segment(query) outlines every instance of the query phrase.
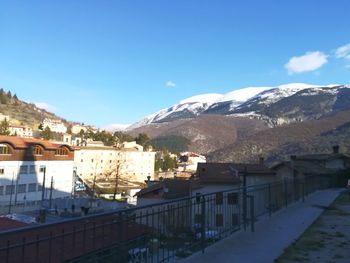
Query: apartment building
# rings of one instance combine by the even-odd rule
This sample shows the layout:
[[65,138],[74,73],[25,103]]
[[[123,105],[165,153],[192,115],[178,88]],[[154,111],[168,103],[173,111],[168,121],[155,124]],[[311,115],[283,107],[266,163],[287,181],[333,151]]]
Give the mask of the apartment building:
[[0,201],[2,205],[11,202],[37,201],[42,199],[42,195],[44,187],[44,199],[49,198],[51,185],[52,181],[52,198],[65,197],[71,195],[73,172],[74,149],[67,145],[53,143],[48,141],[30,138],[25,138],[9,136],[0,136]]
[[77,175],[83,179],[90,179],[95,177],[99,179],[104,178],[107,180],[111,177],[115,177],[115,173],[118,173],[121,178],[131,182],[144,182],[149,176],[153,181],[154,175],[155,152],[147,152],[143,151],[143,147],[134,142],[132,143],[125,143],[117,147],[110,147],[98,145],[95,146],[90,143],[85,146],[76,147],[74,161],[76,169]]

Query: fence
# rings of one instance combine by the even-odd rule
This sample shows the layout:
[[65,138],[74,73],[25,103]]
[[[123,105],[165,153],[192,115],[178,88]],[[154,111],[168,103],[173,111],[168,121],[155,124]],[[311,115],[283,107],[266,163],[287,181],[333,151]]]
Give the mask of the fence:
[[300,180],[290,180],[286,179],[275,183],[236,188],[226,191],[213,193],[174,200],[164,203],[128,209],[96,215],[92,215],[62,222],[1,233],[0,242],[0,257],[3,262],[118,262],[163,262],[187,256],[197,251],[204,251],[206,246],[243,228],[254,232],[255,223],[261,216],[270,215],[293,202],[302,201],[306,195],[312,192],[329,186],[328,178],[316,177],[311,177]]

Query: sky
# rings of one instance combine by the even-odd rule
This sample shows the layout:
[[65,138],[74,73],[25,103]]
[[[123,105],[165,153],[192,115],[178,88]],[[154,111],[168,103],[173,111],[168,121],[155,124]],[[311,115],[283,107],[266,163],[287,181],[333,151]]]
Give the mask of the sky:
[[103,127],[112,124],[130,124],[138,121],[144,117],[192,96],[207,93],[225,93],[241,88],[259,86],[274,86],[289,83],[300,82],[312,84],[350,84],[350,0],[336,0],[251,1],[229,0],[138,0],[25,0],[0,0],[0,87],[17,95],[19,99],[34,103],[68,120]]

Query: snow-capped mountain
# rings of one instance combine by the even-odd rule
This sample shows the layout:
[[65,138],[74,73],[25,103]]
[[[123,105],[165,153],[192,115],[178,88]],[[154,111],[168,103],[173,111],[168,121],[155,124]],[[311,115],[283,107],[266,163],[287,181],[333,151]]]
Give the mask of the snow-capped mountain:
[[251,87],[235,90],[226,94],[205,94],[191,97],[187,99],[183,100],[169,108],[160,111],[154,114],[148,116],[142,120],[130,126],[128,129],[131,129],[153,123],[161,123],[168,122],[179,119],[193,118],[202,114],[214,114],[240,116],[264,120],[271,126],[300,121],[319,118],[326,114],[350,107],[350,86],[336,84],[323,86],[319,85],[312,85],[301,83],[294,83],[273,87]]
[[205,111],[210,107],[218,103],[228,103],[232,104],[232,107],[236,107],[262,91],[271,88],[257,87],[253,87],[249,88],[246,88],[233,91],[226,94],[220,94],[214,93],[198,95],[185,99],[176,104],[171,107],[159,111],[146,117],[140,121],[127,128],[132,129],[153,123],[160,123],[167,122],[178,119],[191,118],[195,117],[199,115]]
[[191,97],[183,100],[169,108],[161,110],[157,112],[146,117],[140,121],[127,128],[132,129],[153,123],[158,123],[171,121],[177,119],[185,118],[189,118],[197,116],[211,105],[217,100],[223,96],[220,94],[213,93],[211,94],[204,94]]
[[287,123],[298,122],[306,120],[317,119],[328,114],[349,108],[350,108],[350,90],[349,86],[343,85],[331,85],[323,86],[311,85],[300,83],[293,84],[282,85],[272,89],[264,91],[250,99],[230,111],[226,111],[226,115],[243,116],[265,120],[271,126],[276,126]]

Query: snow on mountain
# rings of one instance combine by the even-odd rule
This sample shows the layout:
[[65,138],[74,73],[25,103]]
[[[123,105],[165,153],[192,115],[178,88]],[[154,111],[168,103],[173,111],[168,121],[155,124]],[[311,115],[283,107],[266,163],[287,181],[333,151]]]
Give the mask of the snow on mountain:
[[244,102],[258,94],[266,90],[272,89],[274,87],[247,87],[249,88],[245,88],[232,91],[224,95],[219,99],[215,102],[217,103],[229,101],[242,102],[240,103]]
[[262,103],[267,104],[269,104],[274,103],[283,98],[294,95],[296,93],[302,90],[312,88],[318,88],[323,86],[316,85],[312,85],[301,83],[293,83],[289,84],[281,85],[275,88],[273,88],[264,92],[263,92],[256,97],[260,99]]
[[171,116],[177,114],[181,115],[181,112],[186,112],[186,115],[191,115],[196,116],[204,110],[208,108],[211,104],[223,96],[221,95],[223,94],[212,93],[208,94],[205,94],[193,96],[183,100],[169,108],[163,109],[153,114],[147,116],[140,121],[127,128],[132,129],[146,125],[152,123],[160,122],[165,120]]
[[[303,90],[309,89],[312,92],[326,92],[325,88],[333,88],[338,86],[340,85],[327,85],[325,86],[305,84],[306,83],[292,83],[288,84],[282,85],[264,91],[259,94],[258,94],[251,99],[251,101],[247,101],[244,105],[241,105],[237,107],[238,109],[242,107],[242,106],[246,106],[253,102],[257,101],[261,104],[269,105],[278,101],[284,98],[289,97]],[[328,90],[331,92],[331,89]],[[309,95],[312,95],[311,92]]]
[[182,100],[179,103],[179,105],[183,104],[192,103],[196,103],[211,104],[215,102],[223,96],[222,94],[214,93],[208,93],[210,94],[205,94],[193,96],[189,98]]
[[112,132],[119,131],[124,131],[131,125],[129,124],[109,124],[101,128],[104,130]]
[[166,109],[163,109],[146,117],[140,121],[127,128],[131,129],[153,123],[168,122],[176,119],[187,118],[192,118],[201,114],[215,114],[244,116],[259,115],[259,108],[271,105],[285,98],[290,97],[298,93],[298,95],[303,96],[327,93],[332,94],[337,94],[338,90],[338,87],[347,87],[347,86],[335,84],[329,85],[313,85],[302,83],[292,83],[283,85],[275,87],[250,87],[236,90],[223,94],[219,94],[215,93],[211,94],[204,94],[195,96],[182,100],[178,103]]

